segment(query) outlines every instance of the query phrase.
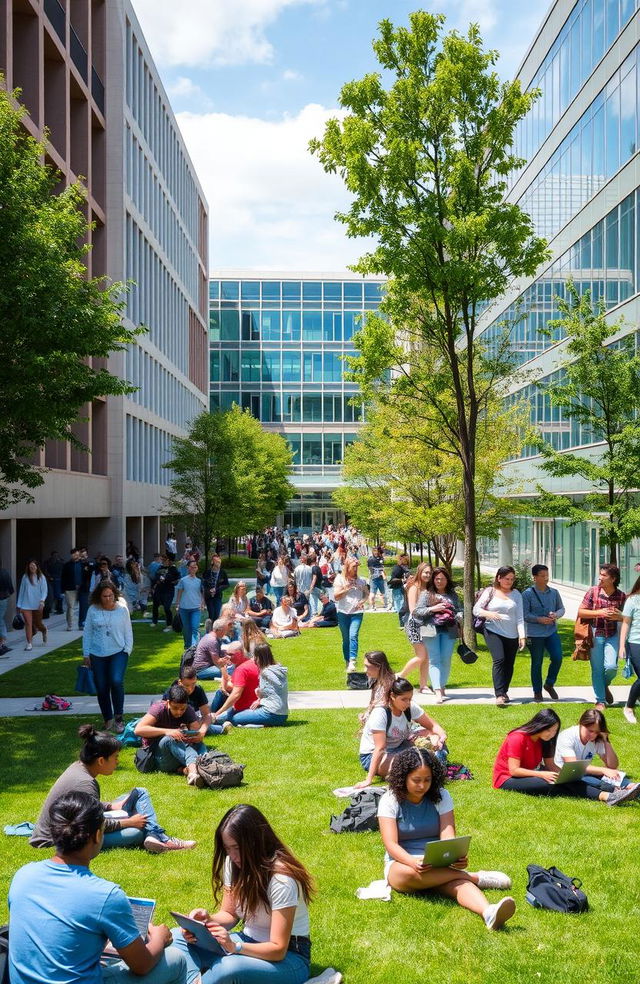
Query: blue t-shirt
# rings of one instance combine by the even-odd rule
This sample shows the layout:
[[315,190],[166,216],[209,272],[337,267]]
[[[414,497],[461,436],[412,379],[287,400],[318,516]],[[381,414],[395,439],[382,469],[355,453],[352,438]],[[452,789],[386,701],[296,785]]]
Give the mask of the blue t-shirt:
[[[440,801],[436,804],[425,797],[417,804],[404,800],[398,801],[392,791],[388,790],[380,799],[378,807],[378,816],[396,819],[398,834],[398,844],[411,855],[423,855],[427,842],[440,840],[440,816],[453,811],[453,801],[448,790],[442,789]],[[385,853],[385,860],[390,861],[389,855]]]
[[177,589],[182,591],[179,607],[188,610],[200,609],[202,597],[201,596],[202,586],[201,581],[198,577],[194,577],[187,575],[178,582]]
[[140,937],[128,899],[120,887],[95,875],[87,867],[66,865],[48,860],[26,864],[14,875],[9,892],[10,926],[9,962],[11,984],[102,984],[100,957],[107,939],[119,950],[127,946]]

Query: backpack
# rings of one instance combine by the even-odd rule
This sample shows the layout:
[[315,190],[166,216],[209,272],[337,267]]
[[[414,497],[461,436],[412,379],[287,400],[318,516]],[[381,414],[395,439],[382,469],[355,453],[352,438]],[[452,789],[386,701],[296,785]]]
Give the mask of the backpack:
[[351,690],[367,690],[371,688],[372,682],[365,672],[352,671],[347,673],[347,688]]
[[157,768],[153,749],[150,745],[146,747],[141,747],[137,749],[134,758],[134,764],[138,772],[145,774],[155,772]]
[[138,748],[142,746],[142,739],[135,734],[135,728],[136,726],[142,718],[138,718],[127,723],[123,732],[118,739],[123,747],[134,747]]
[[238,786],[242,783],[245,766],[234,762],[228,754],[212,749],[197,758],[196,763],[197,774],[207,788],[217,789]]
[[53,694],[49,694],[45,696],[39,709],[43,711],[64,711],[68,710],[72,707],[72,703],[66,699]]
[[[473,616],[473,627],[476,632],[483,632],[485,628],[486,619],[482,616]],[[487,589],[485,588],[480,588],[475,594],[474,602],[477,603]],[[486,603],[488,606],[493,596],[494,592],[494,588],[490,587],[488,590],[488,595]]]
[[366,788],[355,793],[351,798],[350,803],[340,815],[336,816],[332,815],[330,821],[330,831],[337,834],[347,832],[358,833],[379,830],[377,811],[380,798],[386,790],[381,788]]
[[196,645],[192,645],[185,650],[182,656],[180,666],[179,675],[181,678],[184,669],[193,665],[197,647]]
[[8,955],[9,945],[9,924],[0,926],[0,984],[9,984],[9,959]]
[[563,913],[573,914],[585,912],[589,908],[586,894],[580,890],[582,883],[580,879],[571,878],[555,867],[547,869],[537,865],[528,865],[527,870],[529,878],[525,898],[528,903],[536,908],[546,909]]
[[[385,707],[386,719],[386,732],[388,732],[391,725],[392,719],[392,713],[390,708]],[[412,721],[410,708],[406,708],[403,713],[409,723]]]

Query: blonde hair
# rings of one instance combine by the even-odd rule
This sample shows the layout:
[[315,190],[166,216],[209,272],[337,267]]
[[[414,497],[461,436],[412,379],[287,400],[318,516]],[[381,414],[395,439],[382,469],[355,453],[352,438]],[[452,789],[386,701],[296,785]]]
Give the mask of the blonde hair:
[[268,641],[265,635],[256,624],[253,620],[247,620],[242,623],[241,636],[242,645],[244,652],[248,655],[252,655],[256,645],[261,644],[268,645]]

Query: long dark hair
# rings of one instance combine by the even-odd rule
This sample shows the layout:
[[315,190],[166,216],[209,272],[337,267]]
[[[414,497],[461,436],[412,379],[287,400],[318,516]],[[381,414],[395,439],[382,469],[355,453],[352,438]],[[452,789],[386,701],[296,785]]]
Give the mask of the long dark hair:
[[[493,588],[499,588],[501,591],[499,582],[500,578],[503,578],[510,574],[516,575],[515,569],[511,565],[506,565],[500,567],[497,569],[493,584]],[[513,590],[515,586],[515,579],[514,582],[511,590]]]
[[434,579],[437,574],[442,574],[446,577],[447,581],[444,594],[454,594],[455,586],[450,573],[445,567],[440,566],[433,568],[430,576],[425,585],[425,590],[433,594],[439,593],[434,584]]
[[369,651],[364,654],[364,659],[378,668],[379,672],[377,679],[374,683],[371,692],[371,696],[369,704],[369,711],[373,708],[374,704],[379,698],[379,688],[381,688],[384,696],[384,703],[387,704],[389,692],[395,680],[395,675],[384,652],[379,650]]
[[275,664],[275,660],[269,643],[261,643],[255,645],[252,657],[257,667],[261,670]]
[[51,839],[57,851],[62,855],[72,854],[84,848],[88,842],[104,824],[104,811],[101,803],[93,796],[85,792],[75,791],[61,796],[52,803],[49,812],[49,820]]
[[236,908],[253,916],[262,906],[269,912],[268,884],[274,874],[283,873],[293,878],[298,884],[304,901],[309,904],[314,891],[311,876],[303,865],[281,841],[263,814],[252,805],[239,804],[229,810],[222,818],[215,832],[212,868],[212,887],[216,904],[220,902],[224,880],[224,869],[227,856],[222,837],[223,833],[233,838],[239,847],[240,865],[230,861],[232,889]]
[[79,758],[82,763],[89,765],[101,757],[106,758],[121,750],[121,742],[108,732],[96,730],[94,726],[88,723],[83,725],[78,729],[78,733],[83,743],[80,751]]
[[391,697],[413,692],[414,688],[412,684],[406,678],[400,677],[396,677],[390,687],[387,696],[386,704],[389,704]]
[[[25,574],[33,585],[35,583],[42,577],[42,571],[39,562],[34,558],[30,558],[27,562],[25,568]],[[36,565],[36,570],[35,575],[32,575],[29,570],[29,568],[32,563]],[[35,576],[35,580],[33,579]]]
[[[561,722],[557,713],[552,708],[544,708],[539,711],[527,723],[510,730],[509,735],[517,731],[534,737],[547,729],[557,725],[559,730],[561,726]],[[555,751],[557,737],[557,733],[552,739],[542,742],[543,752],[544,757],[550,757]]]
[[393,757],[387,780],[388,786],[399,801],[407,798],[407,792],[406,781],[409,774],[419,768],[426,766],[431,770],[432,780],[430,787],[425,794],[424,798],[434,803],[440,802],[442,789],[446,780],[446,771],[444,767],[434,754],[426,749],[414,747],[399,753]]
[[594,708],[590,708],[583,712],[579,720],[579,725],[583,725],[589,727],[597,726],[599,730],[599,736],[608,741],[609,735],[609,731],[604,714],[598,709]]

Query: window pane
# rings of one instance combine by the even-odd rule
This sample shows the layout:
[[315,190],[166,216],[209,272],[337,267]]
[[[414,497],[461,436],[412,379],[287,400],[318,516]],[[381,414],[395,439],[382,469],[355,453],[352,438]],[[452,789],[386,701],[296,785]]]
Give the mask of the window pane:
[[221,295],[223,300],[238,300],[239,296],[239,281],[222,281],[221,286]]
[[321,301],[321,292],[322,286],[321,282],[303,282],[302,286],[303,288],[303,300],[308,301]]
[[260,296],[260,283],[257,281],[243,281],[241,284],[241,296],[243,300],[259,300]]
[[305,434],[303,437],[303,447],[302,460],[303,464],[318,465],[322,463],[322,434]]
[[210,351],[209,357],[210,363],[210,382],[220,382],[220,353],[217,351]]
[[283,319],[282,324],[282,335],[283,341],[299,341],[301,328],[301,315],[299,311],[289,311],[285,310],[282,315]]
[[222,310],[220,315],[221,321],[220,337],[222,341],[239,341],[239,312],[234,310]]
[[262,297],[263,301],[273,301],[280,300],[281,292],[281,285],[280,281],[262,281]]
[[305,311],[302,316],[303,330],[303,340],[308,341],[320,341],[322,338],[322,315],[320,311]]
[[283,300],[300,300],[301,294],[301,285],[300,281],[285,281],[282,285],[282,296]]
[[281,322],[281,316],[279,311],[263,311],[261,315],[262,337],[264,341],[280,342]]

